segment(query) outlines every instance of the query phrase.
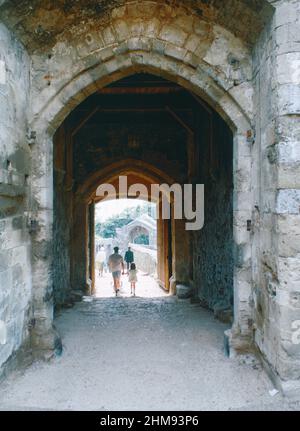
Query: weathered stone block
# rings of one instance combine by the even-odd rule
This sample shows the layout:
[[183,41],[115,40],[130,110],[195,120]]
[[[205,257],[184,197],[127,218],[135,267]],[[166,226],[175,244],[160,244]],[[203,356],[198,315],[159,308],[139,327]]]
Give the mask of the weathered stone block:
[[128,38],[130,34],[130,32],[126,21],[120,20],[115,20],[113,23],[113,27],[118,40],[120,42]]
[[286,213],[287,214],[282,214],[277,217],[277,231],[279,234],[286,235],[300,235],[300,222],[299,215],[295,215]]
[[277,66],[277,79],[279,85],[287,84],[291,84],[298,85],[300,81],[300,52],[291,52],[293,53],[288,53],[277,56],[276,60]]
[[290,257],[284,258],[282,257],[278,258],[278,278],[280,283],[283,288],[292,292],[300,292],[300,255],[299,253],[294,257]]
[[193,28],[194,23],[194,19],[193,15],[188,15],[184,14],[186,15],[179,15],[173,20],[173,24],[177,26],[181,29],[185,31],[186,33],[190,33]]
[[153,52],[159,54],[159,55],[163,55],[164,54],[165,46],[166,43],[162,41],[155,39],[152,41]]
[[186,41],[185,46],[186,49],[192,52],[195,52],[200,43],[199,36],[195,35],[196,34],[191,34]]
[[296,165],[284,164],[282,164],[278,166],[278,175],[277,182],[278,188],[283,189],[300,189],[300,163]]
[[277,147],[278,155],[278,160],[280,163],[291,164],[299,163],[300,165],[300,146],[298,141],[292,141],[291,140],[284,142],[280,142]]
[[165,54],[178,60],[182,60],[185,57],[186,51],[185,49],[174,46],[173,44],[167,43],[165,49]]
[[176,293],[178,298],[181,299],[187,299],[191,297],[193,292],[193,289],[189,286],[179,284],[177,285],[176,286]]
[[111,45],[117,42],[116,41],[116,40],[114,32],[112,27],[110,26],[106,27],[102,30],[102,37],[106,45]]
[[180,29],[174,26],[170,25],[164,25],[160,33],[160,37],[164,40],[169,42],[179,47],[181,47],[184,45],[185,41],[187,38],[187,33]]
[[243,191],[243,193],[239,193],[235,192],[233,196],[233,207],[234,211],[251,211],[252,209],[252,204],[253,200],[252,193],[251,191]]
[[5,61],[1,60],[0,61],[0,85],[6,85],[6,65]]
[[189,65],[193,67],[196,70],[199,65],[199,58],[195,55],[188,51],[184,58],[184,62]]
[[280,85],[278,89],[278,105],[279,115],[291,115],[300,114],[300,86],[291,84],[286,84],[284,85]]
[[280,3],[276,4],[275,15],[274,20],[274,24],[276,28],[292,23],[295,23],[297,20],[300,12],[298,3],[296,2],[285,1],[285,2]]
[[281,26],[275,30],[275,35],[277,47],[276,49],[278,54],[294,52],[299,52],[299,24],[296,22],[293,23],[289,23]]
[[136,19],[134,20],[132,20],[128,21],[128,25],[130,34],[135,37],[138,36],[142,36],[145,34],[145,30],[146,26],[144,20],[140,19],[141,20]]
[[276,213],[279,214],[283,214],[287,213],[292,214],[299,214],[300,210],[300,189],[282,189],[284,190],[279,190],[277,194],[276,207]]
[[282,257],[294,257],[300,254],[300,235],[286,234],[288,235],[279,235],[278,244],[279,255]]
[[144,27],[144,36],[147,36],[154,39],[155,38],[157,37],[160,31],[161,27],[161,22],[156,18],[152,18],[150,21],[146,21]]
[[240,105],[243,110],[249,118],[253,118],[252,117],[254,111],[253,106],[253,88],[251,84],[247,82],[245,82],[231,88],[229,92],[233,97]]
[[112,46],[102,49],[99,54],[100,59],[104,62],[105,62],[110,59],[114,56],[113,45]]

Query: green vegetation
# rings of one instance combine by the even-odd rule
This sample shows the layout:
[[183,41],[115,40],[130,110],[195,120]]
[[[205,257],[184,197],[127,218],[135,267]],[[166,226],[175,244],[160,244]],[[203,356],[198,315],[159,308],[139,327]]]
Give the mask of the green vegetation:
[[116,238],[116,229],[121,228],[131,222],[138,217],[144,214],[151,214],[150,210],[151,206],[146,202],[136,207],[131,208],[127,208],[119,214],[109,218],[103,223],[96,223],[95,229],[96,235],[105,238]]

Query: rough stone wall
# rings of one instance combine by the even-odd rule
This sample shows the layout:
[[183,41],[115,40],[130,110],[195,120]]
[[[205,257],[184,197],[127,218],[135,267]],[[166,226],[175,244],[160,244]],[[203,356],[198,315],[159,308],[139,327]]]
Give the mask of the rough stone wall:
[[220,117],[214,114],[212,123],[213,137],[213,146],[211,150],[209,131],[206,126],[202,131],[200,153],[200,165],[201,169],[199,180],[205,187],[205,221],[203,229],[194,233],[194,248],[193,252],[194,274],[194,287],[202,303],[214,311],[229,310],[233,313],[233,268],[234,264],[233,255],[233,228],[232,224],[233,204],[233,184],[232,173],[233,139],[231,131]]
[[[33,190],[38,209],[37,216],[41,228],[34,241],[33,257],[37,330],[36,344],[52,347],[52,340],[46,340],[52,326],[52,279],[50,250],[53,241],[52,222],[52,135],[71,110],[99,87],[136,71],[152,71],[175,81],[207,99],[235,129],[233,210],[234,208],[234,237],[238,257],[235,270],[235,312],[236,328],[250,340],[254,330],[256,343],[268,360],[285,380],[299,376],[299,351],[291,342],[291,325],[299,315],[299,159],[298,155],[299,129],[299,51],[298,47],[299,1],[269,1],[276,9],[274,19],[257,44],[253,54],[253,71],[248,49],[256,39],[253,35],[262,25],[254,26],[259,13],[252,15],[250,26],[244,6],[251,4],[251,11],[259,11],[267,2],[246,0],[236,9],[237,2],[214,2],[223,13],[212,16],[215,10],[202,1],[202,16],[185,8],[153,2],[135,2],[110,10],[102,17],[99,10],[95,18],[79,25],[79,17],[72,30],[62,18],[63,31],[52,35],[50,45],[47,39],[47,28],[40,27],[22,8],[15,8],[25,19],[26,40],[34,46],[32,102],[30,106],[32,124],[38,135],[34,159],[35,184]],[[254,126],[256,137],[252,145],[252,139],[250,123]],[[78,229],[85,219],[85,213],[82,208]],[[246,229],[248,219],[252,221],[252,233]],[[225,28],[222,20],[215,20],[216,16],[227,17]],[[84,251],[77,247],[78,261]],[[252,71],[256,91],[253,99]],[[11,12],[8,8],[6,15],[8,22]],[[234,32],[237,25],[242,31]],[[253,314],[248,314],[253,305]]]
[[30,152],[27,140],[27,116],[29,101],[30,60],[23,47],[0,22],[0,323],[2,335],[0,339],[0,378],[3,364],[22,346],[27,344],[30,336],[29,329],[29,323],[31,315],[31,272],[30,237],[27,225],[28,220],[26,212],[30,206],[30,199],[27,192],[30,181]]
[[[37,251],[52,243],[52,205],[50,201],[53,190],[52,171],[52,150],[51,139],[56,129],[74,108],[98,89],[126,76],[138,72],[152,73],[174,81],[205,99],[225,118],[235,131],[235,157],[234,173],[238,180],[238,188],[234,191],[235,241],[247,241],[243,236],[247,218],[251,218],[252,198],[249,191],[251,180],[251,158],[247,155],[247,136],[253,111],[252,98],[252,70],[249,46],[226,29],[212,22],[208,22],[182,8],[162,6],[151,2],[143,2],[136,7],[137,3],[133,2],[124,7],[111,10],[104,24],[94,29],[84,25],[68,39],[61,38],[48,52],[37,52],[32,56],[34,87],[32,93],[31,116],[33,129],[38,131],[39,150],[34,158],[38,161],[43,156],[44,176],[41,171],[36,180],[34,193],[39,200],[39,189],[50,199],[41,204],[38,216],[41,229],[34,244]],[[52,259],[41,253],[34,270],[39,291],[37,298],[37,343],[47,346],[45,332],[50,334],[52,324],[51,279]],[[249,265],[248,248],[239,261],[241,270],[235,276],[235,317],[238,336],[241,330],[248,336],[247,343],[252,337],[248,289],[249,283],[245,279],[244,264]],[[79,277],[85,264],[82,258],[84,251],[78,242],[76,252],[76,262],[83,262],[77,273],[76,284],[84,284]],[[79,207],[78,229],[87,221],[83,207]],[[183,280],[191,274],[185,263],[186,274],[181,273]],[[51,349],[53,340],[50,336],[49,348]],[[47,275],[40,280],[41,271]]]
[[[71,37],[75,34],[81,34],[78,24],[78,16],[88,29],[96,26],[101,29],[106,22],[112,9],[120,9],[116,14],[116,18],[122,18],[122,12],[128,6],[134,18],[139,18],[141,15],[147,19],[155,8],[158,15],[166,16],[166,12],[172,14],[176,8],[193,15],[201,17],[208,22],[212,22],[233,32],[240,38],[253,45],[270,14],[271,10],[268,0],[232,0],[225,5],[223,0],[164,0],[148,1],[147,5],[126,0],[91,0],[59,1],[55,2],[51,0],[37,1],[21,1],[16,5],[8,0],[1,0],[0,11],[5,22],[9,23],[12,28],[31,52],[49,49],[59,40]],[[257,31],[248,31],[253,28]]]
[[273,20],[262,35],[254,51],[254,63],[256,91],[255,95],[256,115],[255,119],[256,139],[253,149],[253,155],[257,165],[255,194],[257,202],[257,209],[254,214],[253,275],[254,327],[256,344],[272,366],[275,373],[280,375],[283,380],[294,380],[300,378],[300,351],[299,344],[293,343],[293,326],[300,318],[300,218],[299,214],[300,162],[299,152],[300,130],[299,126],[300,102],[300,49],[299,44],[300,2],[293,1],[272,1],[275,11]]
[[54,163],[53,172],[54,192],[53,203],[54,201],[53,216],[53,237],[56,239],[53,242],[53,283],[54,305],[58,308],[63,304],[68,302],[71,288],[70,283],[70,271],[71,261],[70,252],[71,236],[72,216],[73,212],[72,203],[72,191],[66,185],[66,142],[67,138],[65,128],[63,124],[58,130],[54,138]]
[[[164,70],[171,69],[177,79],[189,79],[197,86],[203,87],[202,80],[208,79],[204,89],[208,97],[223,105],[226,111],[228,104],[227,98],[223,98],[218,86],[228,92],[232,98],[236,100],[247,116],[252,109],[251,100],[251,64],[249,46],[225,28],[202,19],[190,10],[174,6],[163,5],[150,1],[140,3],[133,2],[118,8],[112,9],[100,27],[91,28],[90,25],[82,25],[79,32],[77,26],[75,32],[58,40],[55,46],[44,52],[32,54],[34,79],[32,113],[32,118],[38,118],[46,103],[52,99],[55,104],[48,107],[51,111],[48,115],[52,115],[52,109],[64,113],[66,109],[66,99],[73,97],[72,102],[73,107],[87,96],[97,90],[97,81],[105,76],[106,84],[110,82],[108,77],[118,70],[120,75],[124,69],[141,67],[153,69],[153,64],[158,64],[157,70],[162,74]],[[73,81],[74,76],[84,79],[85,95],[80,101],[78,97],[79,86]],[[88,76],[83,76],[82,72],[88,69]],[[232,111],[231,121],[237,113]],[[57,118],[58,124],[65,118]],[[187,71],[180,66],[187,65]],[[67,94],[60,94],[62,90]]]

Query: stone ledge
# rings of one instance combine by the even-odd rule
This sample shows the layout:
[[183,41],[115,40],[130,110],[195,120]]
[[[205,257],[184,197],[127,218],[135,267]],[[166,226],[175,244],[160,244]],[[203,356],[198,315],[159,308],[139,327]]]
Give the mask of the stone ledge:
[[191,286],[189,286],[181,284],[177,284],[176,287],[176,292],[178,299],[187,299],[191,298],[193,294],[193,290]]

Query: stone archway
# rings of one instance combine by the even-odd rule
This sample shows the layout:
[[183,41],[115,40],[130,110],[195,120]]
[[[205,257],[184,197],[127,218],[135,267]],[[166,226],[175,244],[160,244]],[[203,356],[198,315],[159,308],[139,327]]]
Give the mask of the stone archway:
[[[142,226],[137,226],[131,230],[129,236],[130,242],[137,244],[142,244],[149,245],[150,243],[150,233],[148,229]],[[141,243],[136,241],[143,236],[147,238],[147,242],[145,243]]]
[[[81,286],[86,289],[86,293],[92,293],[95,287],[94,260],[94,248],[93,244],[89,244],[89,237],[93,242],[94,232],[94,213],[95,205],[102,202],[103,198],[98,195],[98,187],[103,184],[113,185],[117,194],[106,199],[116,199],[128,198],[127,194],[123,195],[119,188],[119,177],[126,177],[128,186],[139,184],[145,187],[146,192],[139,193],[139,199],[148,201],[151,196],[151,184],[174,184],[176,179],[156,167],[146,162],[139,160],[127,158],[108,165],[108,166],[88,176],[83,184],[81,184],[74,196],[73,223],[74,225],[72,229],[77,235],[71,235],[70,241],[72,252],[70,263],[70,274],[67,282],[68,286]],[[171,275],[167,273],[166,269],[168,265],[168,249],[169,237],[162,234],[166,230],[167,220],[163,220],[158,216],[157,223],[157,234],[158,240],[157,254],[160,265],[158,269],[158,282],[164,289],[169,290],[169,279]],[[181,276],[181,272],[174,261],[173,271],[178,273],[179,278]],[[157,212],[161,205],[160,199],[150,201],[157,206]],[[63,273],[58,275],[60,285],[62,285],[64,280]],[[189,260],[188,254],[182,253],[182,259]],[[65,242],[61,247],[68,248]]]
[[[185,12],[181,12],[181,23],[173,23],[164,31],[164,17],[161,17],[160,26],[154,18],[147,21],[147,28],[153,31],[148,38],[145,29],[135,30],[136,22],[130,15],[122,20],[118,16],[122,10],[111,10],[109,25],[102,29],[102,34],[108,34],[113,27],[112,39],[103,44],[99,43],[97,37],[89,32],[85,36],[86,44],[79,55],[79,47],[70,45],[69,60],[73,65],[66,69],[64,62],[66,52],[64,46],[58,44],[54,50],[54,55],[47,60],[49,80],[46,88],[40,88],[44,74],[44,68],[38,69],[33,65],[36,87],[33,93],[33,100],[31,128],[36,139],[36,144],[33,149],[34,169],[35,173],[32,183],[32,192],[36,205],[32,212],[32,217],[37,219],[40,227],[33,240],[33,280],[35,287],[35,308],[36,326],[35,331],[36,345],[47,347],[45,334],[49,334],[51,340],[53,304],[45,299],[51,291],[51,259],[40,252],[42,243],[46,247],[51,247],[52,239],[52,197],[53,193],[52,170],[52,137],[57,128],[71,111],[82,101],[96,90],[133,73],[146,72],[166,78],[179,84],[195,95],[200,103],[202,99],[206,102],[204,106],[208,111],[215,110],[227,121],[234,134],[234,236],[236,252],[234,286],[235,302],[233,334],[234,338],[233,344],[239,347],[250,344],[252,338],[251,319],[251,309],[249,301],[251,286],[251,243],[249,233],[245,233],[245,227],[252,216],[253,201],[251,189],[251,144],[253,137],[251,122],[252,112],[251,105],[252,87],[247,74],[251,73],[249,52],[244,43],[219,26],[215,28],[215,39],[208,43],[207,49],[200,50],[206,44],[204,35],[208,24],[193,16],[193,30],[188,36],[182,29],[182,38],[175,37],[171,30],[173,25],[190,26],[190,19]],[[214,64],[221,48],[220,43],[225,50],[222,60]],[[56,80],[51,70],[51,63],[55,64]],[[34,97],[35,91],[39,91],[39,97]],[[163,42],[165,49],[160,49]]]
[[[218,111],[234,132],[234,190],[235,284],[235,324],[231,333],[235,335],[236,347],[248,345],[253,338],[255,346],[273,368],[273,374],[283,380],[285,388],[294,383],[299,385],[299,354],[295,340],[299,315],[299,156],[298,152],[299,94],[297,27],[299,19],[298,2],[285,0],[232,0],[228,2],[200,0],[142,1],[115,0],[107,1],[23,1],[18,3],[2,0],[0,7],[2,39],[0,67],[1,93],[7,109],[0,121],[2,142],[1,198],[4,202],[0,233],[4,235],[2,272],[7,290],[1,302],[1,317],[9,334],[9,342],[0,358],[1,367],[7,361],[14,361],[14,354],[30,343],[31,329],[34,325],[32,346],[37,353],[51,354],[55,343],[52,330],[53,313],[51,256],[53,233],[53,136],[68,114],[92,93],[121,78],[135,73],[146,72],[177,82],[195,95],[208,112]],[[16,307],[8,307],[8,300],[15,304],[14,297],[21,298]]]

